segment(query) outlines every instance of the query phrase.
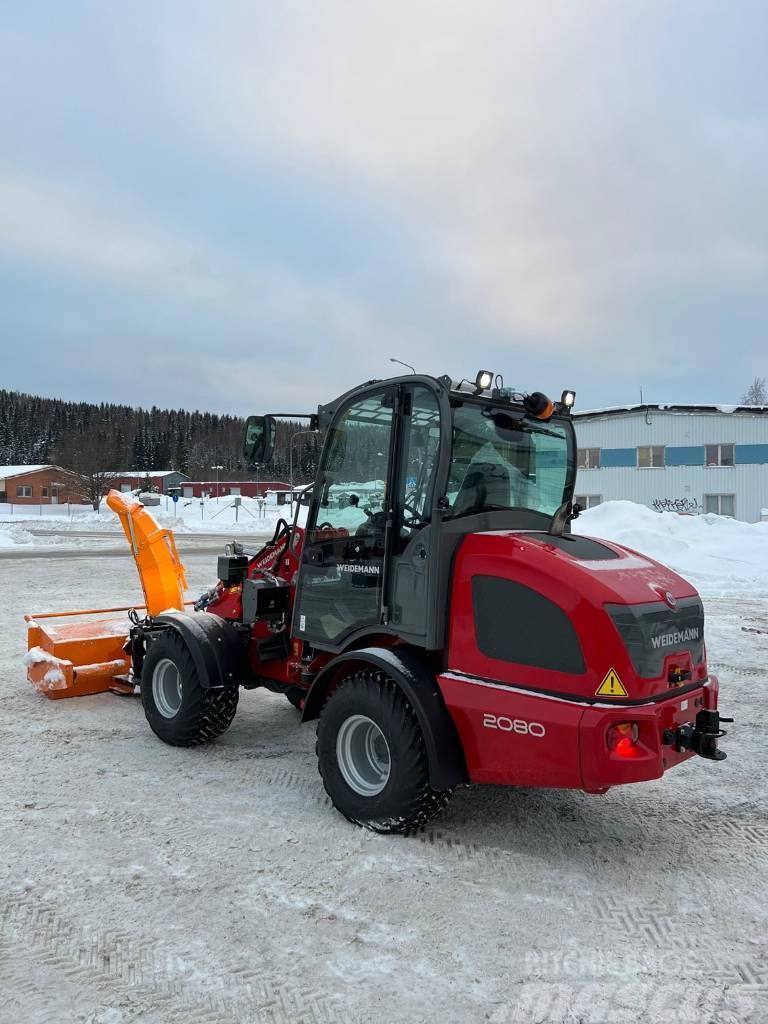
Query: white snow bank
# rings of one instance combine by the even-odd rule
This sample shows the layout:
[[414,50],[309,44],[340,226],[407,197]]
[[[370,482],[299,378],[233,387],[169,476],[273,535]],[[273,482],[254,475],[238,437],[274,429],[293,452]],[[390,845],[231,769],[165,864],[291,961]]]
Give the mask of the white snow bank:
[[0,548],[6,547],[12,547],[19,544],[28,544],[32,542],[32,534],[20,526],[10,526],[10,527],[3,525],[0,529]]
[[[236,509],[232,496],[222,496],[219,502],[214,499],[205,500],[201,506],[200,499],[182,499],[176,504],[162,496],[161,505],[146,508],[160,526],[171,529],[177,534],[203,532],[232,534],[234,527],[238,533],[272,533],[279,518],[292,519],[290,505],[276,506],[265,505],[262,509],[254,498],[243,497],[240,506]],[[23,514],[26,523],[44,523],[62,534],[84,531],[107,532],[122,536],[122,529],[118,518],[103,501],[98,512],[90,508],[74,507],[66,515],[66,506],[58,506],[55,513],[50,512],[50,507],[44,507],[43,515],[33,514],[32,507],[21,514],[16,506],[16,516],[21,519]],[[0,525],[0,532],[19,528],[5,520]],[[306,506],[301,506],[300,523],[306,519]]]
[[573,532],[611,540],[645,554],[665,564],[689,580],[707,597],[747,595],[754,597],[768,597],[768,523],[749,524],[712,514],[688,516],[670,512],[657,513],[645,506],[628,501],[610,501],[583,513],[573,524]]

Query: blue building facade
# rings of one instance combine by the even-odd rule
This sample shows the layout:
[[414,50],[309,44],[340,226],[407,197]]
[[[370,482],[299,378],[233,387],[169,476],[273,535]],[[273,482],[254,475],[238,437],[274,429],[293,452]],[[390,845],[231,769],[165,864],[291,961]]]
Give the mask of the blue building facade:
[[659,510],[666,509],[692,513],[713,512],[752,523],[768,517],[768,407],[697,405],[637,405],[574,412],[578,451],[576,499],[586,508],[607,500],[628,499]]

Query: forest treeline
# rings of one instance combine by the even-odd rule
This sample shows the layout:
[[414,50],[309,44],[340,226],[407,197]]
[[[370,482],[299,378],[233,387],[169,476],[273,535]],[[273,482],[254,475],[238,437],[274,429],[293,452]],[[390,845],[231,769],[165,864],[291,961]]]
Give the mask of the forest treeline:
[[[175,469],[195,479],[212,479],[217,465],[222,479],[244,479],[251,476],[244,463],[242,451],[244,418],[182,409],[137,408],[109,403],[70,402],[0,389],[0,465],[55,464],[86,476],[130,470],[143,471]],[[304,482],[313,478],[321,439],[315,434],[294,435],[307,430],[306,422],[279,422],[274,459],[260,470],[261,478],[288,480],[292,450],[294,482]]]

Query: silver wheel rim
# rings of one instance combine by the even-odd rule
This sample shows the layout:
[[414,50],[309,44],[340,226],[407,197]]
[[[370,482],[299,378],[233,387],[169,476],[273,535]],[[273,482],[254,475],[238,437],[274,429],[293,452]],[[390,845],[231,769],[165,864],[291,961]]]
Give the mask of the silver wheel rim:
[[337,736],[336,750],[338,766],[344,779],[353,791],[362,796],[371,797],[381,793],[389,779],[391,768],[391,756],[385,736],[377,724],[364,715],[353,715],[343,722]]
[[152,677],[152,691],[155,705],[162,716],[169,719],[174,717],[179,711],[182,701],[182,687],[180,673],[175,663],[169,659],[165,658],[160,660],[154,669]]

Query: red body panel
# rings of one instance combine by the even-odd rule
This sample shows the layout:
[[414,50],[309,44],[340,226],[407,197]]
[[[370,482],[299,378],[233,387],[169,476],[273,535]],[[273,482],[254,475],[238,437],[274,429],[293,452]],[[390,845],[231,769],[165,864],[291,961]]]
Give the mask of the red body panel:
[[[535,535],[506,531],[468,535],[459,549],[454,569],[447,668],[517,686],[593,698],[609,669],[615,669],[627,690],[629,699],[642,699],[668,690],[667,672],[671,665],[690,661],[686,653],[668,652],[662,674],[656,680],[637,677],[625,645],[603,606],[608,603],[629,605],[660,601],[666,591],[678,599],[698,596],[692,585],[669,569],[644,556],[604,541],[599,541],[618,554],[618,558],[592,562],[575,559]],[[582,648],[587,672],[575,675],[488,658],[477,648],[471,578],[477,575],[499,577],[520,583],[543,595],[563,610],[573,625]],[[706,662],[691,667],[692,679],[702,681],[707,677]],[[525,628],[525,623],[509,622],[509,629]]]
[[[537,535],[508,531],[469,535],[464,541],[455,560],[451,602],[451,620],[446,672],[437,676],[439,685],[462,742],[471,782],[576,788],[599,793],[614,785],[658,778],[667,769],[694,755],[663,744],[663,732],[694,720],[698,709],[717,707],[717,680],[708,678],[705,660],[694,666],[687,651],[669,650],[659,677],[650,679],[637,676],[628,651],[604,606],[656,603],[667,593],[678,599],[698,596],[694,588],[671,570],[637,553],[603,541],[619,557],[598,561],[577,560]],[[477,575],[500,577],[528,586],[561,608],[573,625],[584,653],[585,673],[572,674],[494,659],[482,654],[476,640],[472,580]],[[624,722],[637,722],[640,738],[630,758],[609,750],[606,737],[609,726]],[[596,697],[596,692],[611,668],[618,674],[628,694],[622,703]],[[692,676],[682,693],[669,683],[669,670],[674,666],[688,669]],[[509,622],[509,629],[525,629],[525,622]]]
[[[635,706],[588,705],[496,686],[448,673],[439,675],[437,681],[462,743],[471,782],[538,787],[577,788],[598,794],[613,786],[659,778],[664,771],[695,755],[689,752],[678,752],[663,743],[663,732],[693,721],[699,708],[715,709],[717,705],[718,682],[713,676],[702,686],[680,695],[673,692],[663,701]],[[639,723],[638,756],[624,757],[608,749],[606,737],[609,726],[629,721]]]

